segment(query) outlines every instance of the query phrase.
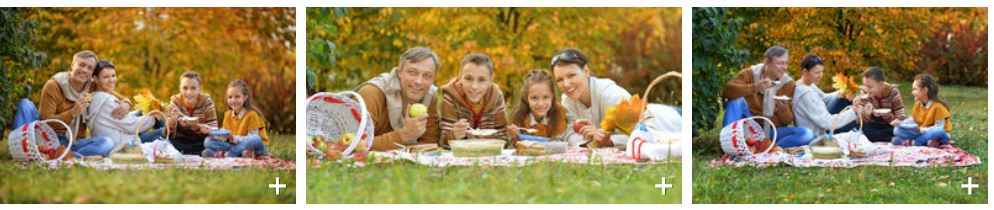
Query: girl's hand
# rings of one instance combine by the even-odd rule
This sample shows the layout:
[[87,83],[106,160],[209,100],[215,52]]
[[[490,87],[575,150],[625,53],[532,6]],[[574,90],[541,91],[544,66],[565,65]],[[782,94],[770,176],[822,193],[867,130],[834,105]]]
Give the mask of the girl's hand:
[[196,124],[194,125],[198,126],[200,134],[201,133],[205,133],[203,134],[209,133],[212,128],[209,126],[205,124]]
[[896,119],[893,120],[889,123],[894,127],[898,127],[900,123],[900,120]]
[[226,135],[223,137],[227,140],[226,141],[233,143],[231,144],[238,144],[237,140],[233,135],[229,134],[230,135]]
[[518,135],[519,133],[520,135],[519,127],[513,124],[509,124],[507,127],[507,133],[508,137],[513,137]]

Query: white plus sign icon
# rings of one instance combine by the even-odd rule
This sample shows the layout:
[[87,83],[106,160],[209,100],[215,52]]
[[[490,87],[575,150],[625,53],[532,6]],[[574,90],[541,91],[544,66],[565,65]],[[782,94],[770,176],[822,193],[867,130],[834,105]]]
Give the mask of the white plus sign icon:
[[672,185],[666,183],[666,178],[664,177],[661,178],[661,183],[659,184],[654,184],[655,188],[660,188],[661,190],[661,194],[664,195],[666,194],[666,189],[671,188],[672,188]]
[[276,190],[276,193],[274,194],[279,195],[280,193],[280,189],[282,188],[286,188],[286,185],[284,184],[280,184],[280,177],[276,177],[276,181],[275,184],[268,184],[269,188],[272,188]]
[[968,182],[965,184],[961,184],[961,188],[966,188],[968,191],[968,195],[972,195],[972,189],[975,188],[979,188],[979,184],[976,184],[972,183],[972,177],[968,177]]

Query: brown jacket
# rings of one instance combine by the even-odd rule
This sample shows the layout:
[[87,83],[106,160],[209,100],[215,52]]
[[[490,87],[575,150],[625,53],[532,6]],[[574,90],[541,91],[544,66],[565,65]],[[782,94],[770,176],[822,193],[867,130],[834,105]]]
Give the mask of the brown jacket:
[[[71,101],[64,96],[61,88],[55,80],[50,79],[43,85],[41,100],[39,104],[40,119],[57,119],[62,121],[71,126],[73,120],[76,116],[72,115],[71,111],[75,105],[75,102]],[[84,138],[87,131],[87,125],[81,120],[77,128],[78,133],[74,135],[78,138]],[[57,132],[66,135],[66,129],[61,124],[55,123],[48,124]],[[91,85],[90,92],[95,89],[95,85]]]
[[461,119],[467,119],[472,127],[476,129],[495,129],[498,131],[493,135],[479,138],[486,138],[507,139],[506,134],[507,122],[505,112],[505,106],[504,97],[500,89],[496,84],[492,84],[490,90],[483,98],[483,107],[479,113],[473,113],[472,104],[462,91],[458,84],[457,78],[441,88],[442,90],[443,100],[439,126],[441,130],[440,135],[440,145],[444,147],[448,147],[448,140],[457,140],[452,133],[452,125]]
[[[753,74],[751,68],[745,68],[738,73],[724,88],[721,93],[721,97],[731,100],[731,99],[744,98],[748,106],[751,113],[755,116],[762,115],[762,110],[763,94],[759,92],[755,85]],[[774,123],[775,127],[784,127],[793,123],[794,117],[792,109],[788,107],[780,111],[775,111],[773,116],[770,120]],[[790,81],[777,91],[776,95],[784,95],[794,97],[795,81]]]
[[[377,86],[369,84],[365,84],[360,86],[357,92],[362,96],[374,125],[374,139],[372,150],[381,151],[391,150],[399,148],[394,143],[400,144],[403,142],[399,132],[394,129],[390,124],[389,112],[386,100],[386,96]],[[438,143],[438,121],[437,98],[433,98],[428,108],[428,116],[425,133],[417,139],[418,144],[427,143]]]

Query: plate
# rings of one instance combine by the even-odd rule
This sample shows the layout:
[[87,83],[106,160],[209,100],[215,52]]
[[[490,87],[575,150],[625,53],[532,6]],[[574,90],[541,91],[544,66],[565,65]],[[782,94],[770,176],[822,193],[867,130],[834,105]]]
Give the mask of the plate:
[[790,100],[791,98],[787,96],[783,95],[779,95],[772,97],[777,100]]
[[873,112],[876,113],[881,114],[890,113],[891,111],[891,109],[874,109]]
[[469,134],[476,136],[489,136],[494,134],[499,130],[493,129],[475,129],[473,130],[467,130],[466,132]]

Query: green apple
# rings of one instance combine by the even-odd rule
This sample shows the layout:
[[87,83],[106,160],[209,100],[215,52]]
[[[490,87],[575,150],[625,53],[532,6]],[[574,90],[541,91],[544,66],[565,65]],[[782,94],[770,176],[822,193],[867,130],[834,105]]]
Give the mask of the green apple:
[[418,103],[414,103],[416,104],[412,104],[409,108],[409,113],[411,117],[419,117],[423,115],[427,112],[427,108],[425,105]]

